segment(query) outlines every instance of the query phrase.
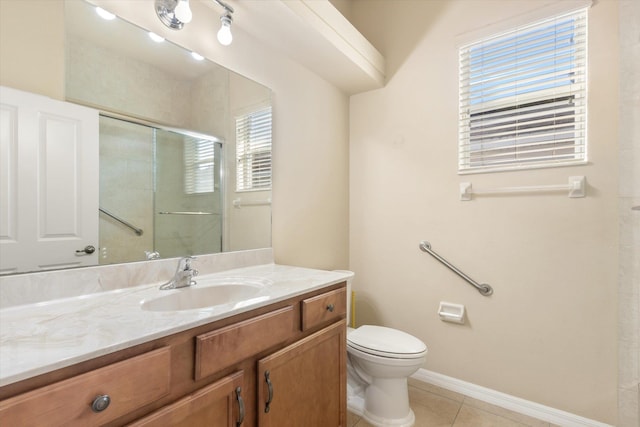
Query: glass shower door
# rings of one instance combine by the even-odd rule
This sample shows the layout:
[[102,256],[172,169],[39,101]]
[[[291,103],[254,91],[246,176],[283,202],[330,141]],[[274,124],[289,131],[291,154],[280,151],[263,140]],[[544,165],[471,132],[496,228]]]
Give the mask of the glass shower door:
[[154,246],[162,258],[222,252],[222,234],[223,190],[221,169],[222,161],[222,144],[213,139],[200,136],[194,136],[166,130],[156,129],[154,145],[155,219]]

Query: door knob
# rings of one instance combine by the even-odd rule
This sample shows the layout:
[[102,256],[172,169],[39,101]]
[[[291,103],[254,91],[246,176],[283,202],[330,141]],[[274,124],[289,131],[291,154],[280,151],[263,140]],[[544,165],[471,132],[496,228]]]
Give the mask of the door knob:
[[84,248],[85,249],[77,250],[75,251],[76,255],[89,254],[91,254],[95,252],[95,247],[91,245],[89,245]]

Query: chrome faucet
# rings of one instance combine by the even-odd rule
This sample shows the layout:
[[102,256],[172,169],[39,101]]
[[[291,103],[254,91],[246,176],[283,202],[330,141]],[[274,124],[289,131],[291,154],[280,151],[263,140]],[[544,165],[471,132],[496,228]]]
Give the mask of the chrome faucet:
[[197,258],[188,256],[180,259],[175,273],[172,279],[160,286],[160,290],[175,289],[195,285],[197,282],[193,278],[198,275],[198,270],[191,267],[191,262]]

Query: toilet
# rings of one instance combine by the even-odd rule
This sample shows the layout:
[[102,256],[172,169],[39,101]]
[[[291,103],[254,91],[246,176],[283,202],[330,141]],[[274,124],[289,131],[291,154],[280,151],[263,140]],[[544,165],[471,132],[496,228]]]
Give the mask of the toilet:
[[[409,405],[407,378],[418,370],[426,359],[427,347],[420,339],[402,331],[382,326],[364,325],[355,329],[347,328],[347,406],[349,411],[361,416],[369,423],[378,427],[410,427],[414,425],[415,416]],[[350,320],[351,279],[347,283],[347,320]]]

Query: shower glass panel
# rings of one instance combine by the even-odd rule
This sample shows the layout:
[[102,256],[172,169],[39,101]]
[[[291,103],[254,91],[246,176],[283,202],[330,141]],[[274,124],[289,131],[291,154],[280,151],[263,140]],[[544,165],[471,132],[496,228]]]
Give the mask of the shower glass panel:
[[100,209],[99,238],[100,264],[107,264],[146,260],[158,253],[161,258],[222,252],[222,219],[224,186],[222,180],[222,144],[214,138],[173,130],[168,130],[109,117],[100,116]]
[[173,257],[209,253],[217,253],[222,251],[222,229],[223,193],[220,180],[221,174],[221,144],[213,140],[200,137],[195,137],[164,130],[156,130],[155,135],[155,249],[164,257]]

